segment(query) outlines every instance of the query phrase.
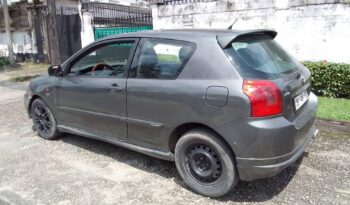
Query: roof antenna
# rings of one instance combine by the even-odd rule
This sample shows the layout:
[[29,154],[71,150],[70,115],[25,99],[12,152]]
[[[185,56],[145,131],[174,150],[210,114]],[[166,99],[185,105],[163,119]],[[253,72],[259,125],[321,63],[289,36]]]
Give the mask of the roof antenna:
[[238,16],[232,24],[226,29],[231,30],[232,30],[233,25],[239,20],[240,16]]

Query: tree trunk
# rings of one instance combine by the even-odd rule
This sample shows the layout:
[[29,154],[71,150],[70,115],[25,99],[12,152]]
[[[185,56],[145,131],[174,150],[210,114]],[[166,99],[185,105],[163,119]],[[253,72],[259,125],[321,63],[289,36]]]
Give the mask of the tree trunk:
[[49,56],[51,64],[54,65],[60,64],[59,45],[58,39],[58,35],[56,23],[56,9],[55,0],[47,0],[48,18],[48,22],[47,27],[49,43]]
[[3,0],[3,6],[4,20],[6,33],[8,46],[9,57],[9,61],[11,65],[14,64],[14,59],[13,46],[13,42],[11,30],[11,26],[9,12],[7,2],[7,0]]

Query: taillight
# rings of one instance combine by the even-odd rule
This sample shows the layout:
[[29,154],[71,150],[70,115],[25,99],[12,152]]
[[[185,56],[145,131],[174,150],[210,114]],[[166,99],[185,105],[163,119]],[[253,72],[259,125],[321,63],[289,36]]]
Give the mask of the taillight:
[[278,88],[276,84],[270,81],[264,80],[244,80],[243,85],[243,91],[249,98],[251,106],[251,117],[263,117],[267,116],[276,115],[282,113],[282,98],[280,89]]

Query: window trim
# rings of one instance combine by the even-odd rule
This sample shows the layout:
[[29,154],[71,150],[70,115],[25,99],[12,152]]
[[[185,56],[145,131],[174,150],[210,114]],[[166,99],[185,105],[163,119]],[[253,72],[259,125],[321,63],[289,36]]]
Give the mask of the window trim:
[[[148,80],[176,80],[180,75],[184,68],[188,62],[192,57],[197,47],[197,46],[195,43],[187,41],[174,39],[166,38],[147,37],[143,37],[139,40],[137,48],[134,54],[134,58],[133,58],[131,66],[130,65],[129,70],[127,78],[137,79]],[[137,67],[138,63],[140,59],[140,55],[146,41],[147,40],[157,40],[160,42],[179,42],[179,44],[187,44],[191,46],[192,48],[191,52],[189,54],[187,59],[182,63],[180,68],[179,69],[180,71],[176,77],[175,75],[175,78],[168,79],[156,78],[138,78],[135,76],[131,76],[131,72],[132,68]]]
[[134,44],[131,50],[130,51],[129,56],[127,60],[127,64],[125,65],[125,69],[122,77],[110,76],[90,76],[78,75],[74,75],[74,77],[87,78],[107,78],[126,79],[128,76],[129,70],[131,66],[134,56],[140,40],[140,38],[112,38],[114,39],[109,39],[97,41],[89,45],[75,54],[69,59],[67,61],[65,68],[64,75],[62,76],[73,77],[73,75],[69,75],[71,69],[74,65],[74,64],[87,55],[92,52],[92,51],[107,45],[123,43],[124,42],[131,42],[131,40]]

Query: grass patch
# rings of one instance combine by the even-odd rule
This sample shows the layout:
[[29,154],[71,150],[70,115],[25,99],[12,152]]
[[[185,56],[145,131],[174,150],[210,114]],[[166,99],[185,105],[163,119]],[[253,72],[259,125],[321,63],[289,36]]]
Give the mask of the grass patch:
[[37,75],[29,75],[25,76],[20,76],[11,78],[10,81],[15,82],[22,82],[29,81],[39,76]]
[[39,75],[46,74],[49,65],[48,64],[38,63],[20,63],[17,67],[11,68],[4,72],[0,72],[0,79],[3,80],[9,80],[15,82],[21,82],[30,80],[35,77]]
[[175,63],[179,64],[180,63],[180,59],[175,55],[167,54],[158,54],[158,62],[163,63]]
[[335,98],[319,97],[318,96],[319,101],[317,113],[317,117],[323,119],[333,120],[344,121],[349,121],[350,123],[350,99]]

